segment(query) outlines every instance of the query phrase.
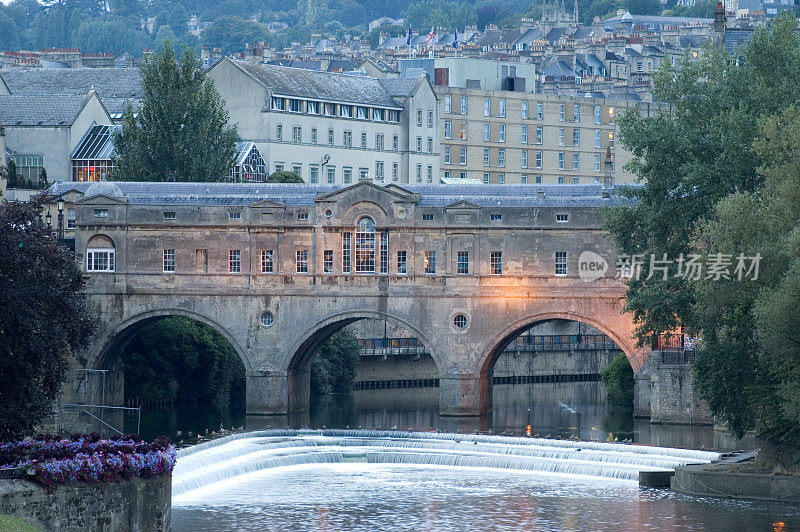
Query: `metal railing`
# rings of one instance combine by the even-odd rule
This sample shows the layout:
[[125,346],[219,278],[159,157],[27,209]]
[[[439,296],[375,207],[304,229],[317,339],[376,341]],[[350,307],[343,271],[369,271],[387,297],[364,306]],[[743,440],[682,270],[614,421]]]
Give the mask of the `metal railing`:
[[362,356],[405,355],[410,354],[417,355],[429,353],[424,345],[416,337],[395,337],[393,338],[384,338],[362,339],[358,340]]
[[664,347],[661,351],[661,363],[667,365],[684,365],[693,363],[696,360],[697,352],[696,348],[674,347]]
[[123,407],[91,404],[71,403],[60,403],[58,407],[56,423],[56,430],[60,433],[85,433],[96,432],[105,437],[117,434],[139,433],[141,428],[141,408]]

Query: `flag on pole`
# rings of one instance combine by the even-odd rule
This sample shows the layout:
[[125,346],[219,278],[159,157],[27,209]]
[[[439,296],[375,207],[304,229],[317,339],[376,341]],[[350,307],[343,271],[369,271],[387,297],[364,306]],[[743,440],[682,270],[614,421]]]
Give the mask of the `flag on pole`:
[[425,42],[423,43],[426,44],[426,45],[432,42],[435,35],[433,27],[432,29],[427,36],[427,38]]
[[452,46],[457,49],[458,45],[458,35],[457,30],[458,29],[454,28],[454,39],[452,43]]
[[409,23],[407,34],[407,45],[411,46],[412,34],[412,29],[410,24]]

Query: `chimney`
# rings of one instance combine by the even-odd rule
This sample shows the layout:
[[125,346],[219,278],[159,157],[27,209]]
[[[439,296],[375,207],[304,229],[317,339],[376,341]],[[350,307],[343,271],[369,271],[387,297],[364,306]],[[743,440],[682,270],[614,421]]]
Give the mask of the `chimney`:
[[717,1],[714,16],[714,43],[716,46],[720,46],[724,45],[725,40],[726,18],[724,5],[722,1]]
[[610,146],[607,146],[606,151],[604,165],[604,179],[602,189],[602,195],[604,199],[609,198],[614,185],[613,166],[613,159]]

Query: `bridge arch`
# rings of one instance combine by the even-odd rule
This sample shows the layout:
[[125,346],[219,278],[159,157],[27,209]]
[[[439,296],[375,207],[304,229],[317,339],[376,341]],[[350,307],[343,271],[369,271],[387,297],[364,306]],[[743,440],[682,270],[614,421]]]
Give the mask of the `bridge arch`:
[[352,323],[366,319],[384,320],[404,328],[420,340],[427,349],[441,375],[442,366],[441,359],[438,355],[438,350],[433,340],[407,318],[388,312],[364,309],[344,311],[331,314],[317,321],[298,336],[288,349],[287,380],[289,411],[301,410],[307,407],[310,399],[310,367],[313,356],[324,341],[337,331]]

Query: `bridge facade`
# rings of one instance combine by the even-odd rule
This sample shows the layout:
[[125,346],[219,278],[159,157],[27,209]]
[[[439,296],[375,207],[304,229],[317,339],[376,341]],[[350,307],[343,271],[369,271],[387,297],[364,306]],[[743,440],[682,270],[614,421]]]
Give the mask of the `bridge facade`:
[[[441,415],[478,415],[491,407],[492,366],[502,351],[520,334],[536,324],[555,318],[587,323],[609,336],[628,357],[635,372],[641,368],[650,350],[636,347],[631,316],[623,312],[625,286],[616,276],[614,247],[603,230],[598,207],[617,200],[603,197],[602,186],[483,186],[379,185],[363,181],[350,186],[238,184],[141,183],[57,184],[51,191],[76,204],[76,256],[86,274],[88,299],[99,320],[91,346],[76,362],[85,368],[122,370],[121,351],[146,323],[168,316],[186,316],[210,325],[228,339],[246,367],[247,414],[283,414],[308,407],[311,358],[320,344],[338,329],[361,319],[380,319],[401,326],[419,340],[438,366]],[[582,253],[589,251],[605,259],[608,266],[596,279],[579,275]]]

